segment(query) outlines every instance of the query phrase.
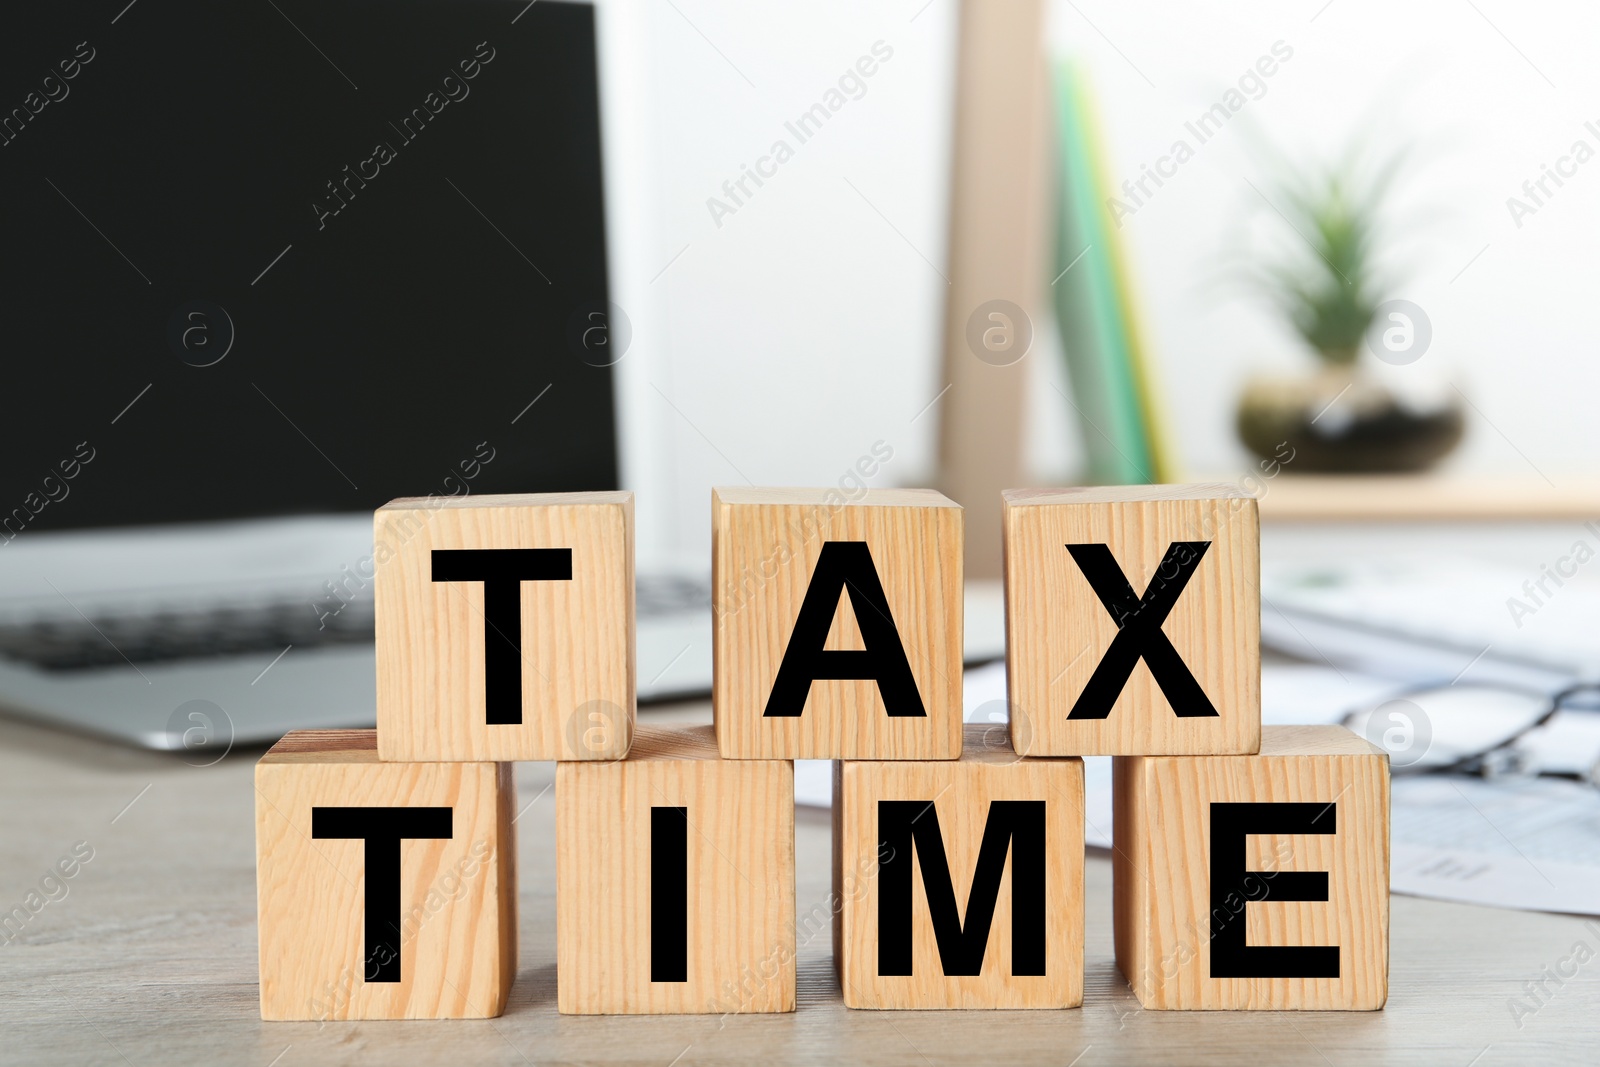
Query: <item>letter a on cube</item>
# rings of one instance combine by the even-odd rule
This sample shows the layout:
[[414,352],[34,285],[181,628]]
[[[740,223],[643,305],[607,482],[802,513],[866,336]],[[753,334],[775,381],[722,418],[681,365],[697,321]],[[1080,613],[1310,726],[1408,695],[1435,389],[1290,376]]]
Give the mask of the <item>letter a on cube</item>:
[[930,489],[864,490],[849,498],[840,490],[720,488],[713,490],[713,544],[714,712],[719,750],[724,758],[956,759],[961,752],[963,512],[960,506]]
[[480,1018],[501,1015],[515,973],[517,953],[515,849],[512,827],[514,793],[509,763],[380,763],[372,730],[293,731],[266,753],[256,766],[256,820],[261,1014],[267,1020]]
[[399,761],[493,761],[614,759],[627,751],[635,716],[635,654],[633,497],[627,491],[400,499],[379,508],[375,515],[377,706],[380,758]]
[[639,1014],[785,1012],[795,1009],[796,969],[793,763],[785,760],[719,760],[710,727],[641,727],[627,759],[605,763],[564,761],[556,767],[558,1011],[570,1014]]
[[1003,504],[1008,686],[1012,740],[1019,754],[1039,756],[1255,753],[1260,739],[1259,528],[1256,500],[1228,485],[1154,486],[1005,491]]
[[1357,1010],[1382,1008],[1387,994],[1389,898],[1389,782],[1387,753],[1340,726],[1266,726],[1259,755],[1200,757],[1123,757],[1114,761],[1114,903],[1117,960],[1143,1007],[1155,1009]]
[[965,751],[959,761],[843,761],[835,764],[834,819],[835,960],[846,1005],[855,1008],[1061,1008],[1081,1005],[1083,982],[1084,777],[1081,759],[1018,758],[1001,727],[967,726]]

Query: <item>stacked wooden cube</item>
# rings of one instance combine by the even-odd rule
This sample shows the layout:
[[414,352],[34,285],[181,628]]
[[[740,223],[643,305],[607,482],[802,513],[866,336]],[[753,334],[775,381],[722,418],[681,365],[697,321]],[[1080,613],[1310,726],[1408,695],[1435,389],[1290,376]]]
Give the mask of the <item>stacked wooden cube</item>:
[[833,950],[845,1004],[861,1008],[1068,1008],[1083,1002],[1084,755],[1114,755],[1116,958],[1143,1005],[1166,1008],[1378,1008],[1387,996],[1388,778],[1384,753],[1339,727],[1261,728],[1256,501],[1218,486],[1008,491],[1004,507],[1010,738],[962,725],[962,509],[934,491],[719,490],[713,493],[714,728],[635,728],[632,495],[622,492],[393,501],[375,514],[378,730],[293,732],[262,758],[256,776],[262,1017],[270,1019],[456,1018],[499,1015],[517,970],[513,760],[556,760],[558,1009],[568,1013],[772,1012],[796,1007],[793,759],[834,759]]

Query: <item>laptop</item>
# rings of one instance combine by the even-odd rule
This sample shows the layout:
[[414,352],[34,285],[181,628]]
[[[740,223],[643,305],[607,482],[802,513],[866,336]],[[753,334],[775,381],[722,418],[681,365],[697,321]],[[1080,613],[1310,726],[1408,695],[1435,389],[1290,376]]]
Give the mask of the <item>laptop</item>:
[[[612,378],[627,341],[610,323],[594,9],[584,5],[473,0],[338,0],[280,6],[168,0],[90,16],[77,5],[36,5],[19,12],[0,47],[1,69],[19,72],[8,94],[23,107],[0,121],[0,186],[14,206],[0,253],[9,409],[0,490],[0,708],[152,748],[214,753],[227,744],[269,742],[291,729],[373,724],[372,509],[394,497],[617,488],[620,444]],[[638,573],[639,697],[645,701],[710,691],[709,561]]]
[[[6,463],[0,466],[0,710],[209,762],[235,744],[269,743],[289,730],[373,725],[372,509],[395,497],[618,488],[623,459],[650,453],[617,415],[631,327],[614,302],[618,235],[607,231],[619,195],[650,176],[603,174],[602,153],[630,157],[626,134],[602,139],[602,117],[628,105],[631,63],[615,62],[602,95],[595,7],[523,0],[336,0],[278,5],[166,0],[89,13],[74,5],[35,5],[14,15],[0,49],[20,109],[0,117],[0,187],[15,205],[0,252],[8,396]],[[712,676],[709,560],[638,560],[637,695],[644,701],[709,694]],[[1001,594],[993,583],[968,590],[969,659],[1003,653]]]

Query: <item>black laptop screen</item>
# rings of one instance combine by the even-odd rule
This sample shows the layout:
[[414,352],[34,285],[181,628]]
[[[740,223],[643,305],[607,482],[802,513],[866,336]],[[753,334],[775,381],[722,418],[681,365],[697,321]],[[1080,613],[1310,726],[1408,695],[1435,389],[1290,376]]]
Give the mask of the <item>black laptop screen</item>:
[[35,530],[370,509],[397,495],[614,488],[617,478],[610,358],[593,11],[587,6],[519,0],[99,0],[85,3],[16,5],[0,38],[0,340],[4,388],[0,518],[7,539]]

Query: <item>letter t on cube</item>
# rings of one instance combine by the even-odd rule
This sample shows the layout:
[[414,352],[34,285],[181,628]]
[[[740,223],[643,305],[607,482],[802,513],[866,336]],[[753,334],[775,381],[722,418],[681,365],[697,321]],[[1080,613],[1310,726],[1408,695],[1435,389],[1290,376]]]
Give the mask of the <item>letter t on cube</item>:
[[381,759],[397,761],[497,761],[613,759],[628,751],[635,713],[634,546],[632,493],[594,492],[395,500],[376,511],[374,535],[378,738]]
[[292,731],[261,758],[255,771],[261,1015],[268,1020],[479,1018],[501,1014],[516,971],[517,948],[514,791],[509,763],[381,763],[373,730]]

